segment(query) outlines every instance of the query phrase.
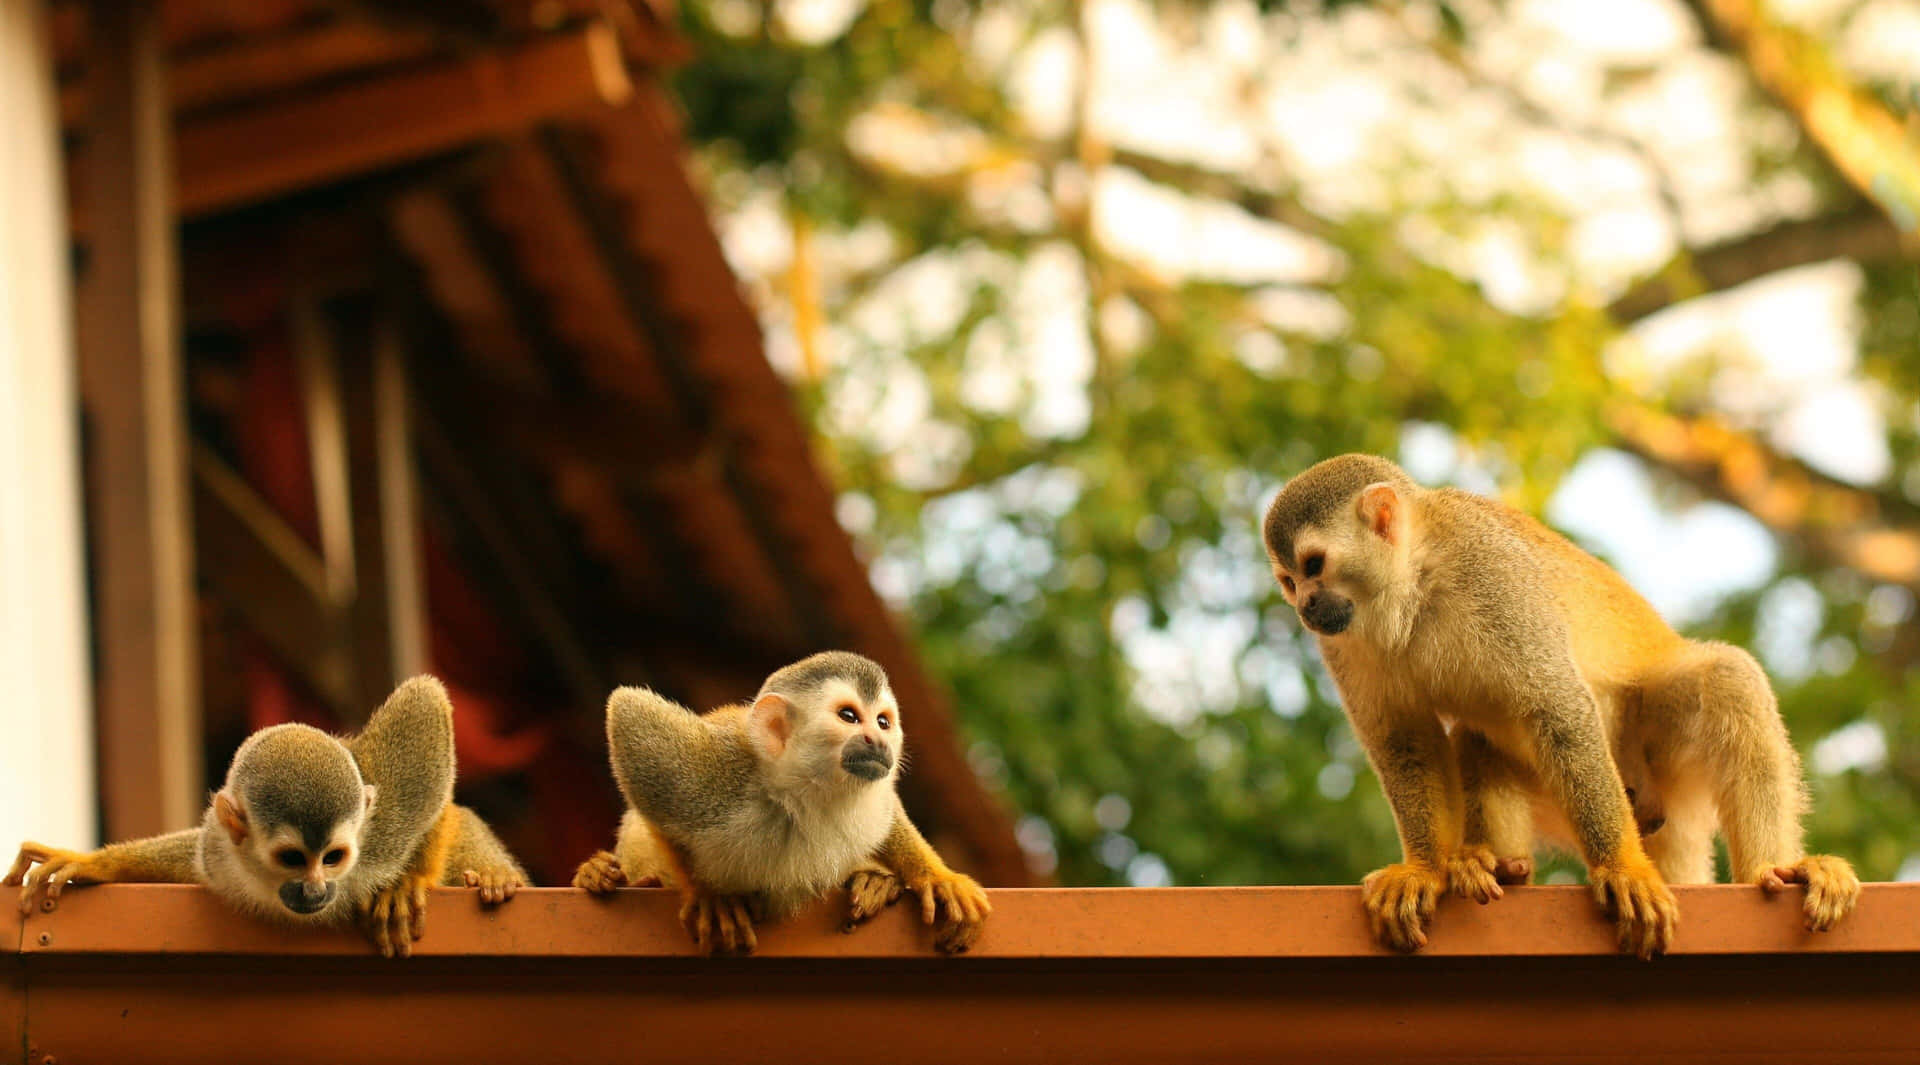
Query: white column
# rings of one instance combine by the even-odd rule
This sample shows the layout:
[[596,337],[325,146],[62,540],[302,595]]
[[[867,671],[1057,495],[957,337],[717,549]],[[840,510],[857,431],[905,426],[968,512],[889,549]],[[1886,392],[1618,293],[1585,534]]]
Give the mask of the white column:
[[5,130],[6,158],[0,165],[0,850],[4,866],[22,838],[75,848],[95,845],[97,817],[82,534],[79,420],[63,164],[57,98],[46,5],[42,0],[0,0],[0,130]]

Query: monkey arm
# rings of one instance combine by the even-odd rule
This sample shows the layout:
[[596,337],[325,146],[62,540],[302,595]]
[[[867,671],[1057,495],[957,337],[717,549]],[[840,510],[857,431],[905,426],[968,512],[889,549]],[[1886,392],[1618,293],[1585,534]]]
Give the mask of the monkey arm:
[[[915,894],[920,900],[924,922],[936,926],[936,946],[945,953],[964,953],[976,940],[992,907],[983,889],[970,877],[952,870],[917,830],[896,796],[892,827],[872,858],[900,879],[906,890]],[[856,872],[855,879],[860,881],[863,872]],[[867,894],[864,887],[855,894]]]
[[1589,871],[1589,881],[1598,900],[1615,921],[1620,946],[1646,959],[1669,948],[1677,918],[1677,901],[1644,851],[1592,697],[1570,659],[1544,663],[1518,721],[1533,743],[1535,766],[1544,789],[1566,814]]
[[1399,712],[1382,709],[1375,713],[1357,713],[1351,716],[1358,737],[1380,781],[1395,817],[1405,862],[1438,871],[1460,843],[1463,795],[1458,765],[1440,720],[1424,709]]
[[418,846],[451,801],[455,772],[451,703],[441,682],[429,676],[411,678],[396,689],[356,736],[344,741],[367,783],[377,788],[371,815],[366,826],[356,875],[376,887],[389,884],[406,870]]
[[1425,927],[1448,883],[1448,864],[1459,851],[1463,800],[1458,767],[1440,720],[1427,709],[1390,707],[1360,691],[1349,695],[1352,683],[1341,691],[1348,702],[1349,717],[1393,811],[1403,851],[1403,861],[1372,872],[1362,882],[1363,902],[1376,938],[1398,951],[1416,950],[1426,943]]
[[1533,814],[1530,791],[1531,771],[1498,749],[1480,732],[1463,724],[1456,724],[1450,737],[1461,774],[1464,815],[1460,858],[1449,868],[1450,886],[1454,892],[1484,902],[1501,896],[1500,884],[1526,884],[1532,876]]
[[203,883],[198,858],[199,828],[144,839],[115,843],[91,852],[65,850],[31,842],[23,843],[13,864],[0,884],[23,887],[20,903],[23,912],[31,911],[34,893],[44,884],[47,897],[55,900],[68,883]]

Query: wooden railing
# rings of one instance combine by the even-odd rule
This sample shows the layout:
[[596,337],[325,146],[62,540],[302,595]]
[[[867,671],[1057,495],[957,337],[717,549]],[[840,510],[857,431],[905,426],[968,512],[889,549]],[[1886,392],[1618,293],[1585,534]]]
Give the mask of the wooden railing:
[[532,889],[497,911],[483,911],[470,892],[439,891],[414,958],[383,960],[350,933],[290,933],[235,916],[197,887],[121,886],[73,889],[51,910],[0,912],[0,1061],[53,1065],[86,1062],[828,1062],[1624,1061],[1920,1061],[1920,884],[1873,884],[1841,928],[1819,935],[1800,929],[1797,900],[1738,886],[1678,888],[1683,918],[1673,954],[1647,963],[1620,956],[1584,888],[1517,888],[1492,906],[1443,902],[1425,953],[1398,958],[1372,944],[1353,887],[996,891],[988,932],[968,956],[936,956],[915,908],[903,903],[868,927],[843,935],[834,899],[763,932],[753,958],[697,958],[677,925],[670,892],[632,889],[604,901],[567,889]]

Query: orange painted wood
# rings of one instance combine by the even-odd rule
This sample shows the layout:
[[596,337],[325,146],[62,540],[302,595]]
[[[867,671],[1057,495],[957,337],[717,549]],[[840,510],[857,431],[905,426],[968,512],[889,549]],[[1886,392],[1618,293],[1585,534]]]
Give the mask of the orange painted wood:
[[[937,962],[963,966],[989,959],[1394,958],[1369,937],[1356,886],[1138,889],[1000,889],[989,893],[996,908],[981,942],[970,955]],[[51,911],[37,910],[27,918],[23,951],[29,955],[124,954],[363,955],[369,948],[353,933],[297,932],[234,916],[202,888],[174,884],[71,888]],[[603,957],[690,956],[694,953],[676,920],[677,897],[663,889],[628,889],[603,900],[569,888],[527,889],[505,906],[488,912],[468,890],[438,889],[429,907],[429,934],[415,948],[423,956]],[[1682,915],[1673,955],[1838,954],[1920,954],[1920,884],[1867,885],[1857,911],[1831,933],[1809,933],[1801,926],[1797,893],[1770,898],[1757,888],[1738,885],[1676,887]],[[1612,956],[1613,934],[1585,888],[1519,887],[1488,907],[1455,898],[1443,901],[1426,949],[1409,963],[1435,957],[1496,958]],[[759,933],[761,957],[832,959],[928,958],[930,936],[905,900],[867,928],[841,934],[837,897]]]
[[493,914],[459,891],[437,892],[418,957],[382,960],[346,933],[291,937],[230,915],[197,887],[85,887],[26,919],[24,953],[7,956],[24,973],[24,993],[0,990],[0,1039],[12,1009],[24,1034],[0,1045],[0,1064],[30,1044],[34,1061],[372,1063],[527,1061],[693,1063],[1235,1062],[1240,1061],[1887,1062],[1920,1060],[1920,885],[1872,885],[1847,926],[1823,937],[1800,933],[1791,900],[1766,901],[1747,887],[1680,888],[1684,926],[1677,955],[1645,963],[1615,954],[1583,888],[1521,888],[1491,907],[1443,903],[1430,953],[1403,959],[1374,949],[1360,924],[1357,888],[994,891],[994,919],[977,953],[954,959],[932,954],[914,913],[902,905],[852,936],[837,932],[833,901],[764,933],[759,957],[714,959],[687,957],[668,892],[635,890],[601,901],[564,889],[531,890]]
[[9,1056],[23,1054],[25,1045],[25,972],[19,948],[23,919],[17,908],[0,899],[0,1064],[14,1060]]

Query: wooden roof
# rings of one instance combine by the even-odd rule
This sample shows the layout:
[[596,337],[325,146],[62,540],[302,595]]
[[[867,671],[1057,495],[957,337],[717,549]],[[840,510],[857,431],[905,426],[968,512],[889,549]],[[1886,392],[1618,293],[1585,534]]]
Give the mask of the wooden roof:
[[[861,650],[887,667],[902,701],[914,768],[902,785],[911,809],[963,864],[994,884],[1029,881],[1008,814],[969,769],[948,703],[877,594],[834,512],[833,495],[690,180],[675,106],[657,70],[686,56],[681,42],[645,3],[575,2],[352,4],[297,0],[166,0],[163,7],[190,325],[239,331],[284,307],[289,288],[343,266],[407,312],[424,494],[471,502],[450,538],[505,544],[509,564],[465,567],[538,649],[570,695],[571,734],[591,740],[610,683],[650,683],[698,707],[747,697],[772,668],[823,647]],[[58,4],[53,19],[71,152],[86,153],[85,18],[80,4]],[[84,241],[88,220],[85,183],[74,181],[75,229]],[[276,270],[299,279],[265,283]]]

